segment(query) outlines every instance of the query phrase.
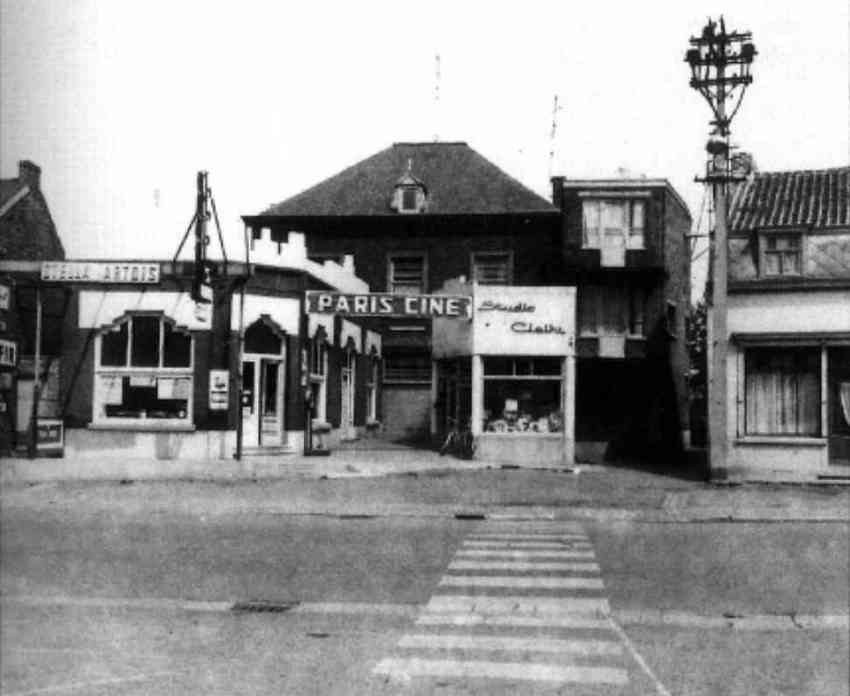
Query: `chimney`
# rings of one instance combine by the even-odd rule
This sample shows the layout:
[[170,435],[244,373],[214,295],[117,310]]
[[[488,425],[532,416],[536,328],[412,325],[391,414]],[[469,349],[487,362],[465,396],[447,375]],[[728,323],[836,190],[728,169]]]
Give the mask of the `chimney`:
[[565,176],[552,176],[550,180],[552,185],[552,204],[563,210],[563,188],[565,180]]
[[31,190],[38,190],[40,186],[40,178],[41,170],[39,166],[28,160],[19,161],[19,180],[28,185]]

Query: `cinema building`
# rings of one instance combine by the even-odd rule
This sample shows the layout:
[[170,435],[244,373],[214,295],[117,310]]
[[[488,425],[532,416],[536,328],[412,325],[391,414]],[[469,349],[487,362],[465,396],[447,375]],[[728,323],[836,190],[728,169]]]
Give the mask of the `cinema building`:
[[353,274],[351,261],[318,263],[307,259],[303,237],[293,233],[285,245],[254,240],[248,261],[216,261],[211,266],[212,303],[202,305],[191,298],[193,261],[101,261],[3,262],[14,269],[17,285],[46,290],[62,289],[69,298],[62,326],[61,359],[57,361],[56,414],[64,427],[65,456],[101,456],[164,460],[216,460],[303,451],[305,431],[312,425],[322,446],[362,434],[379,417],[381,338],[352,319],[332,315],[307,317],[304,298],[308,290],[329,290],[352,293],[368,291],[367,285]]

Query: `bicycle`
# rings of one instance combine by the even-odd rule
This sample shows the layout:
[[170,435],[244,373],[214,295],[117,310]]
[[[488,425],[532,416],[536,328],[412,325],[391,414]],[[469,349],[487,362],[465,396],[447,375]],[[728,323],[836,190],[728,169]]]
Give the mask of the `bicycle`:
[[472,459],[476,448],[475,440],[468,426],[461,430],[457,426],[457,421],[450,419],[454,426],[449,432],[444,442],[439,451],[440,456],[450,454],[462,459]]

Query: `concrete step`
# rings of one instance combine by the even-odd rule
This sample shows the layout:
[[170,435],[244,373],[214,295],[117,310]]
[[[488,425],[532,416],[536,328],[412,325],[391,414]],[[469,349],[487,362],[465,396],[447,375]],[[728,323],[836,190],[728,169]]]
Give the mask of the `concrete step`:
[[268,446],[266,447],[256,446],[242,447],[242,457],[264,457],[277,456],[296,455],[296,449],[290,445],[284,445],[280,446]]

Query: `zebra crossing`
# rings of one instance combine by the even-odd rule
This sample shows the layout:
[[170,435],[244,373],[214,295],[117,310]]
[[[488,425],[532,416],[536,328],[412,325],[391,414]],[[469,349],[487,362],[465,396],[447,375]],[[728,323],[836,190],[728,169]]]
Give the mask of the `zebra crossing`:
[[516,693],[521,686],[527,689],[570,687],[570,693],[600,693],[594,688],[603,688],[605,693],[623,693],[629,682],[629,661],[622,641],[609,620],[610,609],[592,544],[579,523],[549,522],[487,522],[464,539],[412,630],[401,637],[392,655],[378,662],[372,673],[400,683],[416,686],[418,681],[433,679],[445,684],[469,684],[482,679],[481,693]]

